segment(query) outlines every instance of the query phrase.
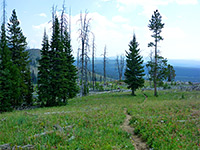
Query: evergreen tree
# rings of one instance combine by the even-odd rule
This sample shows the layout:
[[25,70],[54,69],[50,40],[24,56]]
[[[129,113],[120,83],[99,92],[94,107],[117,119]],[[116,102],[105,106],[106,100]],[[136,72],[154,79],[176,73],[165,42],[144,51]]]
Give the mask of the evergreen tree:
[[175,80],[175,75],[176,77],[175,71],[172,65],[168,64],[167,71],[167,76],[168,74],[167,81],[170,82],[171,82]]
[[40,61],[39,59],[39,64],[38,71],[39,69],[38,76],[38,92],[39,98],[38,96],[39,102],[40,102],[42,106],[46,105],[50,103],[49,100],[51,100],[50,97],[50,92],[49,94],[50,89],[49,85],[50,81],[49,74],[50,72],[49,65],[50,67],[49,48],[48,35],[47,37],[46,32],[45,30],[42,44],[41,57]]
[[167,63],[167,59],[165,59],[161,56],[158,56],[157,59],[157,65],[155,65],[155,61],[156,60],[149,61],[147,62],[146,67],[148,68],[148,72],[150,76],[149,80],[152,81],[154,81],[155,66],[157,67],[157,74],[156,83],[159,83],[157,84],[162,85],[163,81],[167,79],[168,75]]
[[40,64],[38,78],[38,86],[39,102],[44,105],[47,106],[54,106],[67,104],[68,100],[68,98],[72,98],[76,95],[78,91],[78,87],[76,82],[77,78],[77,72],[76,68],[73,64],[74,62],[74,58],[72,54],[70,39],[66,26],[64,31],[62,26],[62,30],[61,32],[60,25],[60,24],[57,17],[53,15],[53,32],[50,45],[48,43],[48,39],[45,31],[42,47],[42,57],[40,61],[39,62]]
[[11,54],[7,45],[6,35],[5,24],[2,24],[1,28],[0,47],[0,88],[0,112],[13,110],[12,109],[12,106],[14,106],[16,102],[16,99],[19,99],[20,94],[19,87],[19,71],[16,66],[16,65],[12,63],[11,56]]
[[157,96],[157,89],[158,73],[159,75],[158,70],[158,49],[157,51],[158,41],[159,43],[163,39],[161,35],[162,29],[164,27],[164,23],[162,23],[162,17],[158,11],[157,9],[152,16],[151,20],[148,22],[150,22],[148,26],[151,32],[152,30],[153,34],[151,35],[154,39],[155,40],[154,42],[150,42],[148,45],[148,47],[152,47],[155,48],[155,56],[154,54],[155,59],[154,60],[155,62],[151,64],[154,64],[153,68],[154,68],[153,72],[152,76],[153,75],[154,91],[154,96]]
[[135,95],[135,92],[138,88],[143,86],[144,84],[144,78],[143,80],[144,73],[142,56],[140,56],[140,49],[138,47],[139,44],[138,43],[136,40],[136,37],[134,33],[133,38],[134,39],[130,42],[129,47],[129,52],[126,51],[126,62],[125,77],[125,83],[127,83],[129,88],[132,90],[132,95]]
[[51,63],[50,68],[51,68],[50,73],[51,77],[51,81],[50,85],[52,88],[51,95],[52,93],[52,100],[50,105],[62,105],[66,103],[66,98],[67,98],[65,94],[68,94],[64,92],[66,90],[67,86],[65,83],[66,83],[66,77],[65,79],[66,73],[65,69],[66,59],[65,54],[63,51],[63,44],[61,40],[60,25],[57,17],[55,17],[54,26],[51,44],[51,52],[50,50],[51,55],[50,59]]
[[29,64],[29,59],[28,61],[29,55],[27,51],[25,51],[27,44],[26,39],[22,32],[21,28],[19,26],[19,21],[17,17],[16,12],[17,11],[13,10],[12,15],[8,24],[8,46],[11,52],[12,56],[12,60],[19,70],[21,75],[20,76],[21,81],[20,85],[21,89],[20,88],[21,96],[17,103],[19,105],[21,104],[22,100],[28,104],[31,104],[32,102],[32,97],[33,87],[31,81],[31,74]]
[[68,87],[67,88],[68,98],[72,98],[75,97],[79,90],[78,91],[77,81],[76,83],[77,79],[77,70],[75,66],[74,67],[74,62],[75,62],[74,58],[72,54],[72,51],[70,38],[68,33],[65,29],[64,36],[63,44],[64,46],[64,50],[66,57],[67,71],[66,69],[67,73],[66,80],[68,81],[67,83]]

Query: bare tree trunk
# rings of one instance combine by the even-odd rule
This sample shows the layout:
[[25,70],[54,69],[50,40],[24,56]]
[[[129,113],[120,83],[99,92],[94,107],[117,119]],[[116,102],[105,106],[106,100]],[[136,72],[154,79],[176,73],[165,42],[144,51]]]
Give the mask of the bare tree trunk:
[[104,65],[103,70],[104,68],[104,86],[106,83],[106,46],[105,44],[104,53],[104,60],[103,58]]
[[83,72],[84,70],[84,47],[85,43],[84,45],[84,40],[82,40],[82,47],[81,60],[81,98],[83,96],[84,90],[84,78],[83,80],[84,76]]
[[84,88],[85,92],[84,90],[85,93],[83,94],[87,95],[88,91],[87,92],[88,86],[88,73],[87,66],[88,58],[87,51],[87,47],[86,45],[85,54],[85,79],[84,86],[85,90]]
[[120,73],[121,72],[120,76],[120,80],[122,80],[122,78],[124,67],[124,55],[119,56],[121,57],[120,64],[120,71],[121,69]]
[[[157,96],[157,57],[158,59],[157,54],[157,38],[155,40],[155,64],[154,77],[154,96]],[[157,33],[156,36],[157,37]]]
[[71,39],[71,6],[69,9],[69,39]]
[[120,79],[120,68],[119,59],[119,55],[117,55],[116,61],[117,65],[117,69],[119,77],[119,81]]
[[61,32],[60,30],[61,34],[61,40],[63,40],[64,30],[64,24],[65,20],[64,20],[65,6],[63,1],[63,6],[61,16],[61,22],[60,26],[62,26],[60,28]]
[[52,34],[54,34],[54,29],[55,23],[56,9],[58,8],[54,7],[54,4],[52,7],[52,26],[53,24],[52,28],[53,32]]
[[84,51],[85,47],[84,32],[84,28],[82,16],[82,12],[80,16],[81,22],[81,45],[82,43],[81,48],[82,48],[81,51],[82,49],[81,58],[81,98],[83,96],[84,90],[84,78],[83,80],[84,76],[83,72],[84,70]]
[[120,55],[120,59],[118,55],[117,55],[116,62],[117,64],[117,68],[119,76],[119,80],[122,80],[123,71],[124,67],[124,56],[122,55]]
[[5,27],[6,21],[6,0],[3,0],[3,24]]
[[79,76],[80,72],[80,66],[79,62],[80,64],[79,60],[79,56],[80,48],[78,48],[77,53],[77,67],[78,73],[77,71],[78,76],[78,80],[77,78],[79,84],[79,80],[80,74]]
[[[82,51],[81,56],[81,94],[79,95],[84,96],[82,95],[87,94],[87,82],[88,82],[87,79],[87,49],[89,45],[89,37],[90,29],[89,31],[90,21],[91,19],[89,18],[88,20],[87,17],[88,13],[86,11],[84,18],[82,16],[82,12],[80,15],[80,26],[81,26],[79,30],[80,31],[80,35],[79,37],[81,40],[81,53]],[[85,79],[84,76],[84,72],[85,74]],[[86,93],[83,92],[85,92],[86,90]]]
[[94,64],[95,50],[95,37],[93,33],[93,41],[92,45],[93,43],[92,48],[92,78],[93,90],[94,92],[95,82],[95,75]]

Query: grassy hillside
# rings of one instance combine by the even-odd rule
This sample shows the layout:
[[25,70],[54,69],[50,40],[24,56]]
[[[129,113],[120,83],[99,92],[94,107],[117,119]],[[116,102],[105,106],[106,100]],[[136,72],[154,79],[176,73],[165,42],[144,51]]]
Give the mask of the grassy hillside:
[[129,150],[134,149],[128,134],[120,128],[125,119],[124,108],[128,108],[128,113],[132,116],[131,125],[135,128],[135,132],[143,138],[154,150],[159,149],[200,149],[200,126],[199,122],[200,118],[200,96],[199,92],[187,92],[165,91],[159,92],[160,96],[155,98],[150,90],[144,92],[148,97],[146,100],[145,97],[139,90],[136,97],[132,97],[129,93],[115,93],[96,95],[81,98],[77,98],[70,100],[68,105],[62,107],[42,108],[31,110],[17,111],[9,113],[0,114],[0,145],[9,143],[11,147],[16,146],[33,145],[35,149],[103,149],[125,149]]

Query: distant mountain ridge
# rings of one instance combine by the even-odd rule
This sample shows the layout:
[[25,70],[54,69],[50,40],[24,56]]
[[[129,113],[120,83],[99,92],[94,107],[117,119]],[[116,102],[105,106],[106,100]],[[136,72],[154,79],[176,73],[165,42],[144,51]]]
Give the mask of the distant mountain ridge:
[[181,59],[183,60],[179,59],[169,59],[168,62],[174,66],[181,67],[185,67],[196,68],[200,68],[200,60],[185,60]]
[[[194,60],[177,60],[169,59],[168,62],[172,65],[173,65],[176,72],[176,81],[182,81],[186,82],[187,81],[196,82],[200,82],[200,61]],[[41,53],[40,49],[28,49],[30,57],[30,64],[31,72],[35,72],[34,73],[37,77],[39,63],[38,61],[41,57]],[[114,57],[110,57],[112,58],[108,58],[107,63],[107,69],[106,67],[107,76],[109,77],[117,80],[118,79],[118,75],[116,65],[116,61]],[[95,63],[95,70],[97,74],[103,75],[103,58],[96,58]],[[91,64],[89,64],[89,70],[91,70]],[[145,68],[145,73],[147,73],[147,71]],[[75,64],[76,66],[76,61]]]

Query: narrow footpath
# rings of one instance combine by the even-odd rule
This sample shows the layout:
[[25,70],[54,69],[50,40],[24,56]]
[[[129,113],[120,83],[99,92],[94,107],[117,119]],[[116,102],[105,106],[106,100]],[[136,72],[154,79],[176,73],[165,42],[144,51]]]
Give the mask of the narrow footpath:
[[138,137],[138,136],[134,134],[134,128],[129,125],[131,117],[127,112],[127,108],[124,109],[124,113],[126,116],[126,118],[122,126],[121,126],[123,130],[130,134],[131,136],[130,138],[132,143],[135,148],[135,150],[148,150],[146,143],[142,141],[142,139]]

